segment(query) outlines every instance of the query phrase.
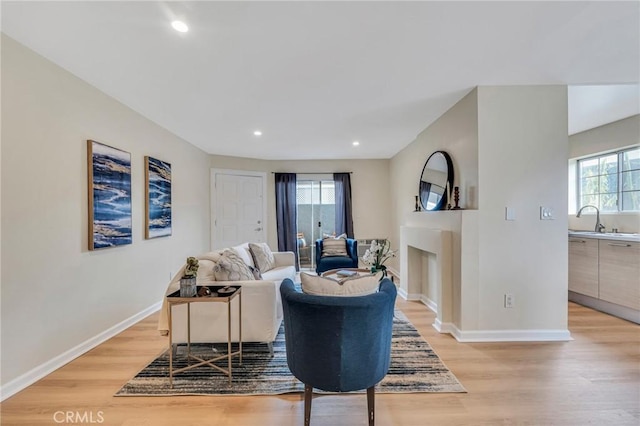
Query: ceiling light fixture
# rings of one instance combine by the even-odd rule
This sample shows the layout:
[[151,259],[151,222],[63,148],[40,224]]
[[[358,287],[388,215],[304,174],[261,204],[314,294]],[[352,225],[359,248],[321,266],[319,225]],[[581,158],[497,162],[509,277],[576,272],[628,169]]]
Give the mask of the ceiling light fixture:
[[172,26],[176,31],[183,32],[183,33],[188,31],[189,29],[187,25],[183,22],[178,20],[176,20],[171,23]]
[[253,132],[254,136],[262,136],[262,131],[258,130],[256,130]]
[[355,141],[351,144],[354,146],[359,146],[360,144],[360,142],[359,141]]

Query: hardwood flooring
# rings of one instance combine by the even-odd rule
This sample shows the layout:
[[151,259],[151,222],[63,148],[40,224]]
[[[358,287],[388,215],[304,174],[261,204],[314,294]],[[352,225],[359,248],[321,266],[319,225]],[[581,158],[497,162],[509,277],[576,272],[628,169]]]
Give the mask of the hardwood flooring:
[[[574,341],[551,343],[484,343],[464,344],[445,334],[440,334],[431,326],[435,315],[420,303],[398,300],[398,305],[467,390],[467,394],[377,394],[376,399],[377,425],[408,426],[443,425],[640,425],[640,326],[570,303],[569,308],[570,329]],[[303,425],[303,395],[236,397],[113,397],[116,391],[167,346],[167,340],[156,333],[156,313],[3,402],[0,407],[2,425],[94,424],[138,426],[178,425],[257,426]],[[331,395],[314,397],[311,421],[312,425],[348,426],[366,425],[366,397],[362,395]]]

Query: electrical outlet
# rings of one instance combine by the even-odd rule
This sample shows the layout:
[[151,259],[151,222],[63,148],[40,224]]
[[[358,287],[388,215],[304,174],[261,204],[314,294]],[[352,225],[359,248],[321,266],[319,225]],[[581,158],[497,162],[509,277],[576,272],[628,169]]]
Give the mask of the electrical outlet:
[[515,298],[513,294],[505,294],[504,297],[504,307],[507,308],[513,308],[515,304]]

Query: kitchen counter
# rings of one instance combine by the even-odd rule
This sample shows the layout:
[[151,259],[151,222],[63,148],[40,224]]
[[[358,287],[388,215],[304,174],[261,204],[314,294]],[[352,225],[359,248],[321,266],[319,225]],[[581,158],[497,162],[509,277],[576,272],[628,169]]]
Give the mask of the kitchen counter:
[[569,237],[576,237],[589,238],[611,240],[623,241],[634,242],[640,242],[640,234],[636,233],[612,233],[602,232],[602,233],[591,231],[569,230],[568,233]]

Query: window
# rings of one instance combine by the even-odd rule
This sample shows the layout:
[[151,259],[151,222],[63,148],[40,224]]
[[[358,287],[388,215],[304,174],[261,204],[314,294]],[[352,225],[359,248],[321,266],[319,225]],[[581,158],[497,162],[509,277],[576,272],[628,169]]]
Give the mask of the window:
[[640,147],[633,148],[579,160],[577,164],[578,208],[585,205],[593,205],[599,208],[601,212],[611,212],[640,211]]

